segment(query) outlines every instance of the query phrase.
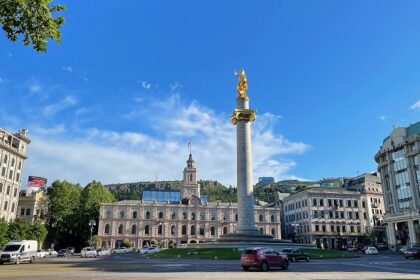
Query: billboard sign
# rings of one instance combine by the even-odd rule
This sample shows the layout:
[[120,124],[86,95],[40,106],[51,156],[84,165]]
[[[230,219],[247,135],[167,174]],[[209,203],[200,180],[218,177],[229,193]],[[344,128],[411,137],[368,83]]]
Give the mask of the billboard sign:
[[33,187],[46,188],[47,184],[47,179],[45,178],[34,176],[29,176],[28,179],[28,187]]

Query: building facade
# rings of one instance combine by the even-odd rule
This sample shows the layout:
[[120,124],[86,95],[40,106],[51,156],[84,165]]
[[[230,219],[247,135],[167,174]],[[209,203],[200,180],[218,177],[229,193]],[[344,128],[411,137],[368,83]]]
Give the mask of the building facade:
[[364,212],[364,219],[366,222],[366,228],[365,230],[368,234],[374,230],[381,231],[385,231],[384,223],[385,207],[383,196],[383,192],[379,174],[375,172],[373,173],[366,173],[350,179],[347,181],[344,187],[348,190],[357,191],[362,194],[361,199],[362,206],[368,210]]
[[26,154],[27,145],[31,142],[27,135],[27,130],[23,129],[13,134],[5,130],[0,128],[0,218],[2,218],[8,222],[16,218],[19,195],[24,165],[24,161],[27,159]]
[[[140,247],[151,244],[154,239],[162,246],[175,245],[193,243],[200,243],[215,240],[224,234],[233,232],[237,223],[238,208],[236,203],[207,202],[201,198],[199,186],[197,182],[197,173],[194,161],[190,155],[185,169],[180,191],[168,190],[154,190],[144,191],[143,200],[122,201],[111,203],[103,203],[100,208],[98,231],[103,246],[115,248],[121,246],[122,242],[129,242],[135,247]],[[264,206],[255,206],[255,219],[260,232],[272,235],[276,238],[281,239],[280,218],[280,208]]]
[[400,127],[393,130],[389,136],[385,138],[381,147],[375,156],[375,160],[378,164],[378,171],[380,172],[381,180],[384,192],[385,207],[386,213],[384,219],[386,225],[388,244],[391,249],[396,250],[399,246],[414,243],[420,242],[420,172],[419,168],[420,152],[420,121],[407,127]]
[[284,223],[286,238],[299,243],[315,244],[319,247],[328,248],[344,248],[358,246],[358,238],[366,234],[367,220],[363,217],[367,216],[368,208],[361,202],[362,194],[359,192],[346,190],[342,188],[324,187],[312,187],[305,190],[286,197],[283,203]]
[[39,222],[45,225],[48,208],[48,200],[47,196],[44,191],[39,191],[35,192],[28,193],[24,192],[20,192],[19,203],[18,201],[17,217],[26,220],[30,225],[34,222]]

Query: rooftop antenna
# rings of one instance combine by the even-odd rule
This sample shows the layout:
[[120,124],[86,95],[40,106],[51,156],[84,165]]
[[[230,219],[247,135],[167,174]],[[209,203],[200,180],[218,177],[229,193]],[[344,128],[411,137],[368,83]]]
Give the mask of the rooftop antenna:
[[191,155],[192,146],[192,143],[190,139],[189,141],[188,143],[188,147]]

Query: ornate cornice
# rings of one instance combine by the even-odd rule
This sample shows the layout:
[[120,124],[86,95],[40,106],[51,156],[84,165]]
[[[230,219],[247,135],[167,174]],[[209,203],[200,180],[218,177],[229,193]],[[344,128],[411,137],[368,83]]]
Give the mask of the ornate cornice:
[[235,109],[231,116],[231,121],[233,125],[236,125],[238,121],[248,121],[246,122],[254,121],[256,118],[256,110],[248,109]]

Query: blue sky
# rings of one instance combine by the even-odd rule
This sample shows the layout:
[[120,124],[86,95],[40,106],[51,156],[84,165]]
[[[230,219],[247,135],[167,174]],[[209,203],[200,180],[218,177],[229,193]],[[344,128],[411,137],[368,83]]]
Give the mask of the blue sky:
[[11,43],[0,33],[0,127],[13,131],[26,126],[33,141],[28,152],[25,175],[47,176],[50,180],[65,179],[84,184],[94,179],[110,183],[162,179],[180,179],[188,155],[187,142],[191,138],[200,178],[217,180],[228,185],[236,185],[235,128],[228,122],[236,99],[234,70],[245,68],[248,77],[251,106],[257,110],[257,120],[253,125],[254,177],[273,176],[278,180],[288,178],[320,179],[325,177],[350,176],[377,169],[373,158],[385,136],[389,134],[393,126],[404,126],[420,120],[420,30],[419,3],[415,1],[394,2],[318,1],[88,1],[62,1],[67,7],[61,45],[50,42],[47,54],[37,53],[19,43]]

